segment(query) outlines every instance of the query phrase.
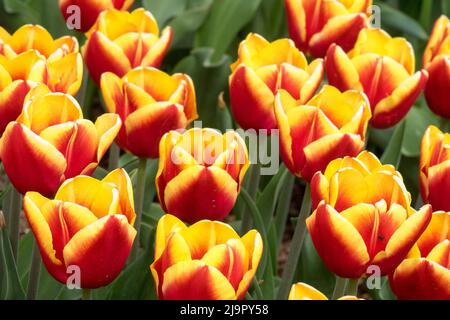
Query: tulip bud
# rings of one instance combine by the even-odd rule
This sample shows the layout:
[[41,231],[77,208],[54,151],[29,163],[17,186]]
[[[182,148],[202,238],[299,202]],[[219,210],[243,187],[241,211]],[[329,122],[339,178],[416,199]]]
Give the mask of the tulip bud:
[[79,268],[80,283],[82,288],[98,288],[109,284],[117,277],[123,268],[131,250],[133,242],[137,232],[133,227],[135,217],[131,181],[124,169],[117,169],[109,173],[102,181],[86,176],[78,176],[63,182],[53,201],[36,192],[27,192],[24,198],[24,211],[35,237],[45,266],[48,272],[58,281],[65,284],[69,275],[69,267],[75,267]]
[[390,283],[393,291],[399,299],[428,300],[450,300],[450,262],[449,258],[450,250],[450,212],[438,211],[433,213],[431,221],[429,225],[417,242],[417,244],[405,260],[401,263],[390,277]]
[[438,115],[445,118],[450,119],[450,99],[448,99],[448,91],[450,87],[450,23],[449,18],[443,15],[437,20],[435,24],[423,57],[423,67],[429,72],[429,79],[425,89],[425,96],[428,104],[431,110]]
[[290,171],[297,176],[304,178],[306,181],[310,181],[315,172],[324,170],[330,161],[343,156],[355,156],[363,149],[368,122],[371,116],[369,104],[364,94],[353,90],[342,93],[332,86],[324,86],[320,93],[304,104],[296,100],[286,91],[280,89],[275,100],[275,112],[280,131],[281,155],[284,162]]
[[197,117],[195,89],[191,78],[185,74],[176,74],[172,76],[154,68],[146,67],[139,67],[127,73],[122,79],[112,73],[103,73],[101,80],[101,87],[106,106],[108,111],[119,115],[124,124],[118,136],[117,141],[120,147],[140,157],[159,158],[159,143],[162,136],[171,130],[184,129]]
[[341,90],[356,90],[363,91],[368,97],[372,111],[371,125],[376,128],[386,128],[397,124],[408,112],[425,86],[428,76],[425,70],[414,73],[415,65],[415,60],[413,48],[404,38],[392,38],[384,31],[380,29],[363,29],[360,33],[353,49],[347,55],[339,45],[332,44],[328,50],[326,58],[326,70],[329,83]]
[[[72,14],[79,13],[80,25],[78,31],[85,32],[89,30],[95,22],[102,11],[111,9],[124,10],[128,10],[131,6],[135,0],[101,0],[97,1],[87,0],[59,0],[59,6],[62,14],[65,20],[70,21],[67,19],[70,19]],[[71,10],[73,6],[77,6],[79,9],[79,11],[75,11]]]
[[270,43],[260,35],[254,34],[249,34],[239,47],[239,56],[237,61],[231,65],[232,73],[229,80],[230,88],[231,110],[236,121],[243,129],[261,129],[270,130],[277,127],[273,106],[276,92],[280,89],[286,90],[296,99],[304,103],[314,95],[323,78],[323,59],[318,59],[309,64],[302,52],[297,49],[292,41],[288,39],[281,39]]
[[425,203],[431,204],[434,210],[439,210],[450,211],[450,202],[447,195],[450,194],[450,134],[442,132],[434,126],[429,126],[423,137],[421,146],[420,169],[420,187],[422,198]]
[[36,96],[27,102],[17,120],[9,123],[0,141],[0,155],[7,175],[16,189],[23,194],[29,191],[36,191],[47,196],[52,196],[64,180],[80,174],[91,175],[120,130],[121,122],[119,116],[112,114],[105,114],[99,117],[95,123],[84,119],[81,108],[72,96],[60,93],[46,93]]
[[316,210],[307,220],[307,226],[316,250],[329,270],[341,277],[350,278],[358,278],[365,275],[369,266],[378,266],[381,275],[390,274],[403,260],[427,226],[431,218],[431,206],[427,205],[417,212],[410,206],[411,198],[405,187],[401,176],[392,165],[382,165],[376,156],[365,150],[355,158],[348,157],[332,161],[328,166],[324,174],[317,172],[311,182],[311,191],[313,206]]
[[323,57],[326,53],[327,48],[334,43],[342,47],[345,51],[349,51],[353,46],[360,30],[368,26],[368,8],[372,5],[372,0],[352,0],[348,1],[328,0],[285,0],[286,12],[290,37],[294,39],[295,43],[300,50],[307,52],[316,57]]
[[125,11],[120,11],[113,9],[102,12],[94,25],[86,34],[87,38],[85,46],[83,48],[83,53],[87,67],[91,76],[96,83],[100,84],[101,75],[106,72],[111,72],[122,78],[130,70],[140,66],[145,67],[159,67],[170,45],[172,37],[172,31],[170,27],[164,28],[160,38],[158,25],[155,19],[149,11],[139,8],[130,13]]
[[165,215],[159,220],[156,232],[155,259],[150,267],[156,286],[158,298],[165,300],[228,300],[243,299],[257,270],[263,251],[263,245],[261,235],[255,230],[251,230],[241,238],[229,225],[217,221],[203,220],[188,227],[173,215]]
[[160,154],[159,167],[156,178],[156,184],[159,200],[164,211],[172,214],[185,221],[192,223],[204,219],[222,220],[230,213],[236,201],[245,173],[249,166],[248,152],[245,144],[241,137],[234,131],[229,131],[223,135],[212,129],[203,129],[195,128],[187,131],[182,134],[172,131],[164,135],[160,143]]

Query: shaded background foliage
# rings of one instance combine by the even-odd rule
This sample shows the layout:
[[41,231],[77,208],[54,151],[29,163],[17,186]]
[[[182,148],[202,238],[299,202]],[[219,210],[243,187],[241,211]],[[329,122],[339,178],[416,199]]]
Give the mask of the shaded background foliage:
[[[151,11],[157,20],[161,29],[169,24],[173,29],[173,42],[161,68],[169,73],[182,72],[188,73],[194,80],[198,102],[198,109],[203,125],[223,130],[236,127],[230,115],[228,89],[229,64],[236,59],[239,42],[250,32],[259,33],[269,40],[288,37],[283,0],[136,0],[134,7],[142,6]],[[418,167],[421,137],[429,124],[439,125],[441,120],[428,109],[422,96],[408,114],[404,123],[399,123],[400,127],[383,130],[370,129],[368,149],[389,162],[397,165],[413,198],[413,203],[420,204],[418,193]],[[94,290],[94,298],[129,299],[146,299],[155,298],[153,284],[148,266],[153,254],[153,239],[155,222],[163,214],[158,203],[153,202],[155,194],[154,181],[158,160],[152,160],[147,168],[146,202],[144,208],[142,242],[148,244],[140,258],[122,272],[121,276],[106,288]],[[394,36],[404,36],[415,48],[417,69],[421,68],[421,57],[434,21],[442,14],[450,15],[450,0],[386,0],[373,2],[381,8],[381,27]],[[0,25],[12,32],[22,25],[29,23],[42,25],[56,37],[68,34],[76,36],[82,46],[85,35],[66,29],[56,0],[0,0]],[[24,298],[23,290],[25,286],[31,261],[32,232],[23,235],[20,244],[17,270],[11,264],[9,244],[4,231],[0,238],[0,277],[3,281],[0,290],[0,298]],[[282,207],[289,203],[292,215],[296,215],[304,186],[298,181],[293,193],[282,194],[278,207],[273,199],[278,199],[281,187],[293,182],[293,178],[289,178],[281,172],[273,177],[262,177],[261,189],[257,196],[257,208],[263,217],[287,209]],[[334,285],[334,276],[325,269],[308,236],[299,263],[297,278],[320,289],[330,296]],[[274,288],[278,280],[277,260],[283,260],[284,249],[282,244],[283,230],[272,231],[272,226],[268,231],[270,254],[263,271],[258,272],[262,291],[263,298],[274,298]],[[70,290],[58,283],[42,268],[38,299],[78,299],[82,293],[77,290]],[[82,105],[93,101],[93,113],[101,113],[103,109],[98,91],[89,92],[85,81],[84,85],[78,97]],[[128,171],[134,182],[136,177],[137,158],[125,153],[120,160],[120,165]],[[393,298],[386,283],[383,289],[372,293],[372,298]],[[295,219],[288,223],[285,237],[289,238]],[[94,175],[101,177],[106,174],[106,169],[99,168]],[[235,208],[246,206],[241,195]],[[394,150],[401,147],[401,158]],[[241,221],[230,221],[235,228]],[[13,277],[7,277],[8,272],[17,275]],[[2,190],[3,197],[8,190]]]

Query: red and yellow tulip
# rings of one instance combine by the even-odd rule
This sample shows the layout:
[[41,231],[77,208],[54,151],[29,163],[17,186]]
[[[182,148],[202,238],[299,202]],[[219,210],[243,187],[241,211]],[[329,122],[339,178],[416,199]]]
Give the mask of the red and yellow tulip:
[[357,90],[365,92],[369,99],[373,115],[371,125],[377,128],[385,128],[393,126],[401,120],[408,112],[425,86],[428,76],[424,69],[414,74],[415,66],[415,58],[413,48],[405,38],[392,38],[384,31],[380,29],[363,29],[359,34],[357,41],[353,49],[347,55],[339,45],[331,44],[326,57],[326,70],[329,83],[342,90]]
[[417,244],[407,257],[398,267],[390,277],[390,282],[392,289],[399,299],[430,300],[450,300],[450,212],[438,211],[433,213],[431,221],[429,225],[418,241]]
[[241,137],[234,131],[229,131],[222,135],[217,130],[193,128],[183,133],[172,131],[164,135],[160,143],[160,154],[159,167],[156,178],[156,184],[159,200],[164,211],[172,214],[185,221],[192,223],[203,219],[222,220],[229,214],[235,204],[245,173],[249,166],[248,152],[245,144]]
[[321,83],[323,76],[323,59],[318,59],[309,64],[302,52],[297,49],[292,41],[288,39],[281,39],[270,43],[260,35],[252,33],[239,45],[238,60],[231,67],[232,73],[229,80],[230,88],[231,109],[235,119],[243,129],[274,129],[277,125],[273,108],[274,99],[277,90],[282,89],[286,90],[296,99],[304,103],[312,97]]
[[263,245],[261,235],[255,230],[251,230],[241,238],[229,225],[216,221],[202,220],[187,228],[182,221],[171,215],[165,215],[160,220],[157,227],[155,249],[155,259],[150,268],[155,282],[159,299],[170,300],[220,300],[243,299],[257,270],[263,251]]
[[[299,282],[300,283],[293,284],[290,291],[289,295],[288,300],[328,300],[328,298],[321,292],[315,288],[305,283]],[[354,296],[343,296],[337,300],[361,300]]]
[[331,86],[324,86],[320,93],[304,104],[293,97],[285,90],[280,90],[275,99],[275,112],[280,132],[281,155],[284,162],[292,173],[309,181],[317,171],[323,171],[329,162],[337,158],[345,156],[356,156],[364,147],[365,136],[371,113],[368,101],[364,94],[354,90],[342,92]]
[[125,170],[117,168],[100,181],[87,176],[78,176],[64,182],[56,193],[53,201],[36,192],[27,192],[23,201],[25,213],[39,247],[43,261],[49,273],[58,281],[65,284],[68,278],[75,271],[68,268],[72,266],[79,268],[80,283],[82,288],[97,288],[111,283],[118,275],[124,266],[130,252],[136,233],[133,227],[135,216],[131,182]]
[[159,157],[159,143],[162,136],[171,130],[183,129],[192,121],[197,118],[195,89],[191,78],[185,74],[176,74],[172,76],[154,68],[148,67],[139,67],[127,73],[122,79],[110,72],[104,73],[101,79],[101,87],[106,106],[108,111],[119,115],[123,123],[122,127],[117,139],[118,144],[124,149],[140,157],[155,158]]
[[63,16],[66,21],[70,18],[71,14],[75,14],[70,9],[71,6],[77,6],[80,10],[80,29],[77,31],[86,32],[93,26],[101,12],[105,10],[113,9],[122,10],[128,10],[131,6],[135,0],[99,0],[95,1],[89,0],[59,0],[59,5],[61,12]]
[[40,83],[46,84],[50,90],[75,95],[80,87],[83,73],[83,65],[81,56],[78,52],[78,41],[72,37],[64,37],[54,40],[48,32],[40,26],[32,25],[25,25],[11,35],[0,27],[0,136],[10,121],[14,121],[21,113],[25,99],[29,92]]
[[450,87],[450,23],[449,18],[443,15],[437,20],[435,24],[423,57],[423,67],[429,72],[429,78],[425,90],[425,95],[428,105],[433,112],[442,117],[450,119],[450,100],[448,97],[448,91]]
[[349,278],[358,278],[365,274],[368,266],[373,265],[378,266],[382,275],[390,274],[401,263],[427,226],[431,218],[431,206],[427,205],[417,212],[410,206],[411,198],[405,187],[401,176],[392,165],[382,165],[376,156],[366,151],[364,151],[355,158],[347,157],[332,161],[328,166],[324,174],[319,172],[315,174],[311,182],[311,192],[313,204],[313,208],[318,207],[307,220],[307,226],[315,247],[328,269],[342,277]]
[[72,96],[60,93],[47,93],[36,96],[26,103],[20,116],[16,120],[9,123],[0,141],[0,156],[9,179],[17,190],[24,194],[29,191],[36,191],[46,196],[52,197],[63,181],[80,174],[88,175],[92,173],[120,130],[121,122],[119,116],[112,114],[104,114],[97,119],[95,124],[88,120],[83,119],[81,108]]
[[170,45],[172,37],[172,31],[170,27],[164,28],[160,38],[158,25],[155,19],[149,11],[139,8],[130,13],[126,11],[121,11],[113,9],[102,12],[94,25],[86,34],[87,38],[85,46],[83,48],[83,53],[89,72],[94,81],[99,84],[101,76],[104,72],[111,72],[121,77],[134,68],[141,66],[159,67]]
[[368,26],[368,8],[373,4],[371,0],[296,0],[285,0],[287,18],[290,37],[294,40],[299,49],[312,55],[318,57],[323,57],[331,44],[336,43],[346,51],[350,50],[353,46],[360,30]]
[[420,187],[422,198],[425,203],[431,204],[434,210],[439,210],[450,211],[450,202],[448,196],[450,193],[450,134],[442,132],[434,126],[429,126],[424,135],[421,146],[420,169]]

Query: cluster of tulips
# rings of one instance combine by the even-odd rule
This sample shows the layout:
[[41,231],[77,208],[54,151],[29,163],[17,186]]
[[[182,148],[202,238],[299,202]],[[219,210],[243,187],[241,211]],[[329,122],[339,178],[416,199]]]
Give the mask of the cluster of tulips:
[[[68,6],[77,5],[81,8],[82,28],[87,40],[81,50],[74,37],[54,38],[39,25],[25,25],[12,34],[0,28],[0,158],[10,182],[23,196],[23,208],[47,270],[58,282],[67,283],[67,267],[75,265],[81,269],[81,288],[96,288],[108,285],[120,274],[133,250],[139,250],[143,184],[138,179],[135,204],[131,179],[123,168],[112,170],[101,181],[91,176],[114,141],[122,150],[143,159],[144,169],[137,173],[144,177],[146,159],[160,158],[155,184],[160,204],[165,214],[157,224],[154,257],[150,267],[159,299],[244,299],[262,259],[265,244],[259,231],[253,229],[241,236],[223,221],[234,207],[250,162],[246,144],[236,131],[223,134],[211,128],[184,130],[198,117],[194,84],[188,74],[168,74],[158,69],[171,44],[172,32],[170,26],[160,32],[152,14],[141,8],[128,12],[133,0],[107,1],[60,0],[61,10],[66,19]],[[391,164],[382,164],[374,154],[364,151],[368,127],[387,128],[400,123],[423,91],[432,112],[450,119],[450,21],[444,15],[436,22],[423,58],[423,69],[415,73],[415,56],[411,44],[405,38],[394,38],[382,30],[369,27],[369,0],[338,1],[308,0],[285,0],[290,38],[270,41],[252,32],[241,42],[229,81],[231,109],[234,120],[244,129],[279,129],[281,159],[291,173],[305,181],[310,189],[313,213],[305,220],[296,222],[307,227],[316,250],[328,269],[343,278],[358,279],[366,276],[368,266],[378,266],[382,276],[388,276],[392,289],[399,299],[450,299],[450,135],[431,125],[423,136],[420,163],[420,189],[425,205],[416,211],[400,174]],[[83,118],[82,108],[74,97],[82,84],[84,62],[94,83],[100,87],[107,112],[93,122]],[[322,293],[305,283],[291,284],[289,299],[327,299]],[[328,84],[322,85],[326,73]],[[358,299],[354,295],[341,299]]]

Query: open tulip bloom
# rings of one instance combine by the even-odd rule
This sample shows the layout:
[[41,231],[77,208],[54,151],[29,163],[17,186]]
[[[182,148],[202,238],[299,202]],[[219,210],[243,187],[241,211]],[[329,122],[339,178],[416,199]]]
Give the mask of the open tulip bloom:
[[355,158],[348,157],[332,161],[328,166],[324,174],[319,172],[315,174],[311,182],[311,190],[314,212],[307,220],[307,226],[316,250],[328,268],[342,278],[358,278],[366,274],[367,268],[372,265],[379,267],[381,275],[386,275],[394,271],[406,256],[427,226],[431,218],[431,206],[427,205],[417,212],[410,206],[411,198],[404,185],[401,175],[390,165],[382,165],[376,157],[365,150]]
[[270,43],[260,35],[252,33],[239,45],[238,60],[231,67],[232,73],[229,79],[231,106],[231,110],[235,119],[243,129],[262,129],[269,130],[277,127],[273,106],[276,93],[280,88],[287,91],[296,99],[304,103],[312,97],[318,88],[323,78],[323,59],[317,59],[309,64],[302,52],[298,50],[290,39],[281,39]]
[[136,233],[133,227],[135,216],[131,182],[126,172],[122,169],[117,169],[109,173],[102,181],[86,176],[78,176],[63,183],[52,200],[36,192],[27,192],[24,198],[24,210],[39,247],[43,261],[49,273],[57,280],[65,284],[70,273],[66,271],[71,266],[79,268],[81,288],[97,288],[111,283],[117,276],[124,266],[130,252]]
[[371,126],[378,128],[385,128],[393,126],[401,120],[408,112],[425,86],[428,76],[425,70],[414,73],[415,67],[415,60],[414,51],[410,43],[405,38],[392,38],[384,31],[380,29],[363,29],[360,33],[353,49],[347,55],[339,45],[334,44],[329,47],[326,58],[326,70],[329,83],[341,90],[356,90],[365,92],[370,102],[372,113]]
[[121,77],[134,68],[141,66],[159,67],[170,45],[172,37],[172,32],[170,26],[163,30],[160,38],[158,25],[152,14],[142,8],[139,8],[130,13],[126,11],[121,11],[114,9],[103,11],[99,16],[95,24],[86,34],[87,38],[85,46],[83,48],[83,55],[90,74],[94,81],[99,84],[101,76],[104,72],[111,72]]
[[200,221],[188,227],[177,218],[171,215],[165,215],[160,220],[157,227],[155,249],[155,260],[150,267],[156,286],[159,299],[170,300],[226,300],[243,299],[257,270],[263,251],[263,244],[260,234],[254,229],[241,237],[228,225],[221,222],[205,220]]
[[18,119],[9,123],[0,141],[0,156],[5,170],[11,182],[18,191],[23,194],[29,191],[36,191],[46,196],[53,196],[60,185],[67,179],[81,174],[90,175],[96,168],[101,159],[115,138],[120,129],[121,123],[119,116],[114,114],[106,114],[99,116],[95,123],[83,118],[82,110],[74,98],[70,95],[59,93],[46,93],[37,95],[26,103]]

